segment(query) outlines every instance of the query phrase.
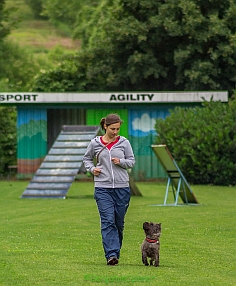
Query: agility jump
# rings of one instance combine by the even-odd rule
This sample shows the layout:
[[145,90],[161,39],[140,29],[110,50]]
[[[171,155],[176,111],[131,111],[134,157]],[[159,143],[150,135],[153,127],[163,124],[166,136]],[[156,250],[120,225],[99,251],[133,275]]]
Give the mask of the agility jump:
[[188,183],[177,164],[167,147],[166,145],[151,145],[151,147],[162,166],[166,172],[168,176],[168,180],[167,183],[165,196],[163,205],[166,206],[167,204],[167,200],[169,191],[171,190],[173,194],[174,198],[174,203],[171,205],[177,206],[179,197],[181,198],[184,204],[199,204],[199,203],[193,193]]

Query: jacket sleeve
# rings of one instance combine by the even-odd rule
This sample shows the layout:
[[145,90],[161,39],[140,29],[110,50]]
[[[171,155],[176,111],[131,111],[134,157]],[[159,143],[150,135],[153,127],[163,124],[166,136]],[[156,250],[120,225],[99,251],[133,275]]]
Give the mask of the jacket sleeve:
[[125,152],[125,157],[124,159],[120,159],[120,165],[123,169],[124,168],[128,169],[133,167],[135,163],[135,159],[134,154],[130,143],[127,139],[126,141]]
[[87,171],[91,173],[93,173],[93,169],[95,168],[94,163],[94,158],[95,154],[94,150],[93,141],[91,141],[88,146],[84,156],[83,157],[83,163],[86,170]]

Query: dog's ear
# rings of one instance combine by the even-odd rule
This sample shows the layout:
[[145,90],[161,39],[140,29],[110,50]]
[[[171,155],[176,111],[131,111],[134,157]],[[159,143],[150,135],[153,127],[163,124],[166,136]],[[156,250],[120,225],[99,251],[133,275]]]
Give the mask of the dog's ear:
[[149,222],[144,222],[143,225],[143,229],[146,230],[149,228]]

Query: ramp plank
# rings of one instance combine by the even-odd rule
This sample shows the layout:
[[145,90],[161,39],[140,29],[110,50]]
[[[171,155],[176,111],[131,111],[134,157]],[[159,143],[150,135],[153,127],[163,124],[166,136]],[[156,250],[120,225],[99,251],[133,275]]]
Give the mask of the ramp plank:
[[91,140],[94,137],[101,133],[99,126],[76,126],[65,125],[55,141],[41,165],[35,174],[35,175],[23,193],[21,198],[65,198],[70,187],[82,165],[82,159],[87,147]]

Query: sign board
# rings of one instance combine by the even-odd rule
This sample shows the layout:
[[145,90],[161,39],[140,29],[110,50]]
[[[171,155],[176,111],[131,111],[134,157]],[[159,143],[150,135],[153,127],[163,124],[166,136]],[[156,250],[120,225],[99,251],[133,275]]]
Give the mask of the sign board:
[[204,100],[208,101],[212,100],[217,101],[228,102],[228,91],[220,91],[192,92],[149,92],[123,92],[89,93],[46,93],[28,92],[20,93],[22,92],[10,93],[11,92],[0,93],[0,104],[21,104],[54,103],[174,103],[182,103],[201,102]]

